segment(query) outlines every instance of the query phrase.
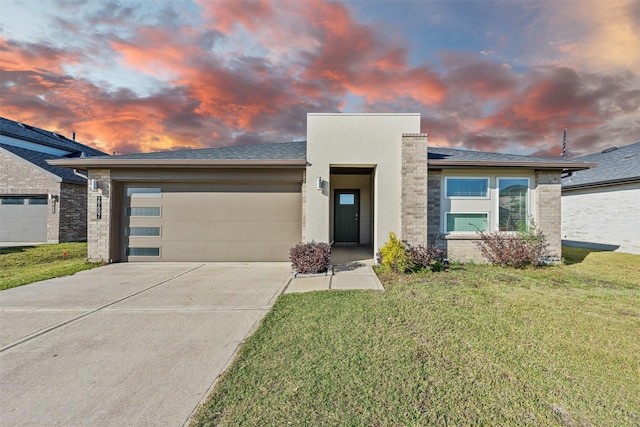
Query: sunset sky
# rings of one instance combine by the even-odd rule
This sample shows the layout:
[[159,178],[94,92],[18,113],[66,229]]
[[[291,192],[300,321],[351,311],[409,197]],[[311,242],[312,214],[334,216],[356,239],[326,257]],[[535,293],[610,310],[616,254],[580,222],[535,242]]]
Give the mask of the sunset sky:
[[429,144],[477,150],[549,156],[560,156],[563,128],[568,128],[570,157],[580,156],[609,147],[640,142],[640,0],[554,1],[300,1],[142,0],[0,0],[0,116],[64,134],[109,153],[118,153],[304,140],[307,112],[421,112],[423,132],[429,133]]

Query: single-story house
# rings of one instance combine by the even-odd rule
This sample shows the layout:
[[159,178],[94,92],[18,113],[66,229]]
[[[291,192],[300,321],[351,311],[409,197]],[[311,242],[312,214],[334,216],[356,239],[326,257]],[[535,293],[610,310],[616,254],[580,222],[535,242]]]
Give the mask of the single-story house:
[[4,118],[0,117],[0,244],[33,243],[54,243],[87,240],[87,179],[75,174],[71,169],[48,164],[46,160],[77,158],[88,156],[106,156],[103,152],[79,143],[62,135]]
[[636,254],[640,254],[640,142],[621,147],[611,147],[600,152],[576,158],[576,161],[595,163],[599,165],[591,169],[566,173],[562,180],[562,236],[564,244],[595,249],[619,251]]
[[560,173],[588,168],[588,164],[523,156],[428,147],[426,134],[420,133],[420,114],[370,114],[314,113],[307,116],[307,141],[124,155],[99,158],[65,159],[50,161],[53,165],[86,169],[91,180],[89,192],[89,256],[90,260],[128,261],[287,261],[289,248],[300,241],[317,241],[370,247],[371,255],[387,241],[390,231],[412,244],[437,244],[446,248],[452,259],[477,260],[482,258],[474,243],[477,239],[476,229],[512,231],[519,222],[532,217],[547,235],[554,255],[560,256]]

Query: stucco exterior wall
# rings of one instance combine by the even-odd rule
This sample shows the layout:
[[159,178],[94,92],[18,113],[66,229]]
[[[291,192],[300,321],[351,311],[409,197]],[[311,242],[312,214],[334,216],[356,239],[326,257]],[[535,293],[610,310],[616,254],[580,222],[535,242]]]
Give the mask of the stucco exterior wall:
[[569,191],[563,191],[561,200],[562,208],[562,238],[567,244],[578,246],[619,251],[629,253],[640,254],[640,182],[627,184]]
[[[420,133],[420,114],[374,114],[316,113],[307,115],[307,160],[309,164],[307,172],[305,239],[326,242],[330,241],[330,166],[363,166],[375,168],[375,177],[373,185],[373,213],[374,217],[373,244],[374,248],[379,248],[385,242],[389,232],[401,233],[401,142],[403,133]],[[317,176],[325,180],[325,188],[321,191],[315,189]]]
[[0,147],[0,194],[5,195],[47,195],[51,194],[57,198],[55,208],[52,207],[54,200],[48,200],[47,221],[47,243],[60,243],[60,212],[58,204],[61,189],[60,185],[61,179],[57,176],[48,172],[5,150]]

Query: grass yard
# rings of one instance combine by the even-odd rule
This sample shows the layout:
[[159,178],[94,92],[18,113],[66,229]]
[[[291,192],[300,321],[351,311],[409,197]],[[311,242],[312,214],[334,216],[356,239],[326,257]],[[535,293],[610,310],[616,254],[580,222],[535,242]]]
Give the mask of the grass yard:
[[90,269],[100,265],[87,262],[87,243],[63,243],[59,244],[28,246],[0,249],[0,290],[7,289],[42,280],[73,274],[79,271]]
[[401,276],[390,274],[380,277],[388,291],[335,291],[282,295],[255,334],[249,338],[198,414],[195,425],[234,425],[293,426],[307,425],[372,426],[423,425],[555,425],[640,426],[640,256],[600,252],[579,252],[565,253],[568,265],[532,270],[514,270],[475,265],[454,266],[450,272]]

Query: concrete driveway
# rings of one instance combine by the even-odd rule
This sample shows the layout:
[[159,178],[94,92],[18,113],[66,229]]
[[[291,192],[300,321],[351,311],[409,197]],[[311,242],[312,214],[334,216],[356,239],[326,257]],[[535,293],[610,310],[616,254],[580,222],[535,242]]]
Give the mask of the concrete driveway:
[[288,263],[124,263],[106,266],[67,277],[49,280],[0,292],[0,425],[92,425],[137,425],[183,426],[233,357],[239,345],[251,333],[285,287],[290,271]]

